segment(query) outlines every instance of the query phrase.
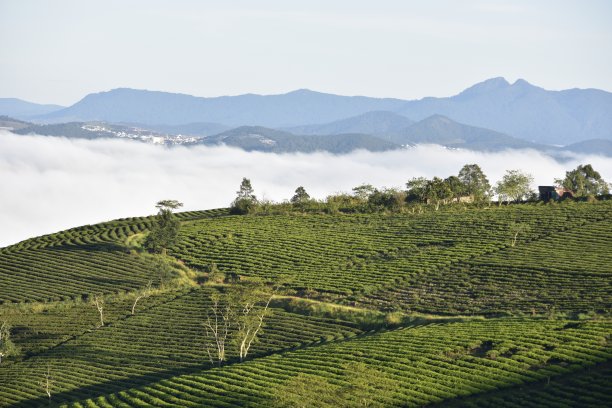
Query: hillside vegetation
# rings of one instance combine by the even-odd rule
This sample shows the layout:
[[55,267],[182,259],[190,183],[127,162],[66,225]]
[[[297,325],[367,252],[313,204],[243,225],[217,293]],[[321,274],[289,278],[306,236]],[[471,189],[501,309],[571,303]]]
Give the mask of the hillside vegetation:
[[[11,339],[20,352],[3,358],[0,364],[0,407],[69,406],[73,407],[192,406],[230,407],[235,406],[454,406],[604,406],[612,400],[610,374],[612,322],[612,201],[564,202],[552,204],[474,205],[443,206],[438,212],[424,204],[418,211],[357,213],[310,213],[231,215],[228,209],[177,213],[182,226],[176,243],[162,253],[148,253],[141,247],[156,217],[131,218],[77,228],[28,240],[0,250],[0,321],[10,325]],[[234,341],[228,341],[226,360],[218,363],[207,353],[205,324],[216,299],[258,280],[287,282],[270,303],[263,328],[247,358],[241,361]],[[527,227],[517,236],[512,227],[518,223]],[[91,301],[103,306],[103,314]]]

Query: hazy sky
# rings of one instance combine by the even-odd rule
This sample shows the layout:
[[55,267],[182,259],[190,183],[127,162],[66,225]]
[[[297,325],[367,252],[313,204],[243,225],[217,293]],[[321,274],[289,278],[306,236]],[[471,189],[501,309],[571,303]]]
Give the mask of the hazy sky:
[[72,104],[86,94],[118,87],[152,89],[206,96],[247,93],[281,93],[300,88],[350,95],[389,96],[412,99],[430,95],[443,96],[454,94],[472,84],[494,76],[505,76],[510,82],[520,77],[548,89],[591,87],[612,90],[612,1],[513,0],[343,1],[255,1],[55,0],[0,0],[0,97],[16,97],[40,103]]

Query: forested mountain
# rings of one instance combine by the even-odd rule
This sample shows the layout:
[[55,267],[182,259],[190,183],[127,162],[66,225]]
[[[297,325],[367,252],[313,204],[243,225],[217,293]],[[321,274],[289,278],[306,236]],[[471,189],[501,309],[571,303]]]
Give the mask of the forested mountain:
[[212,145],[223,144],[228,146],[237,147],[249,151],[262,151],[279,153],[290,152],[306,152],[325,151],[338,154],[345,153],[360,149],[372,151],[380,151],[391,150],[401,148],[396,144],[370,135],[360,134],[316,135],[307,136],[295,135],[291,133],[257,126],[244,126],[213,136],[201,139],[200,144]]
[[387,134],[388,140],[400,144],[437,144],[449,147],[476,150],[495,151],[507,149],[520,149],[529,148],[543,150],[551,147],[533,143],[506,135],[492,130],[461,124],[441,115],[433,115],[404,129]]
[[490,129],[514,137],[537,143],[564,145],[591,139],[612,139],[612,93],[594,89],[574,89],[559,91],[549,91],[520,80],[511,84],[503,78],[493,78],[477,84],[454,96],[439,98],[428,97],[418,100],[383,99],[358,96],[342,96],[316,92],[304,89],[278,95],[259,95],[251,94],[206,98],[180,94],[122,88],[89,95],[70,107],[38,116],[36,120],[41,122],[102,121],[117,123],[138,123],[146,125],[182,125],[203,122],[229,128],[246,125],[252,125],[288,129],[295,133],[315,134],[363,133],[377,135],[383,132],[394,131],[409,124],[408,120],[419,121],[437,114],[467,125]]
[[360,115],[323,124],[308,125],[289,128],[286,129],[296,134],[313,135],[327,135],[347,133],[358,133],[374,135],[376,136],[385,135],[390,132],[394,132],[399,131],[415,123],[406,117],[389,111],[372,111]]

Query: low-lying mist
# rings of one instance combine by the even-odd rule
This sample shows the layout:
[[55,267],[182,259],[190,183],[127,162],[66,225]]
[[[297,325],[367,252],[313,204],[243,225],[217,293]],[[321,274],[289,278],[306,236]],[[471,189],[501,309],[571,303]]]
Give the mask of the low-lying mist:
[[534,186],[551,183],[581,163],[591,163],[608,182],[612,177],[612,159],[599,156],[568,156],[563,163],[536,151],[511,151],[492,153],[451,150],[438,146],[420,146],[413,149],[380,153],[360,151],[340,156],[325,153],[305,154],[274,154],[244,151],[226,147],[179,147],[169,148],[117,139],[85,140],[40,136],[23,136],[0,130],[0,247],[31,237],[85,224],[91,224],[117,218],[145,215],[155,213],[154,204],[161,199],[176,199],[184,203],[184,210],[208,209],[228,206],[233,199],[243,176],[250,178],[258,197],[279,201],[290,198],[297,186],[302,185],[312,197],[321,199],[334,192],[349,191],[356,185],[366,182],[378,187],[402,187],[409,178],[421,176],[430,177],[436,176],[445,177],[457,173],[465,163],[478,163],[493,185],[507,169],[521,169],[534,175]]

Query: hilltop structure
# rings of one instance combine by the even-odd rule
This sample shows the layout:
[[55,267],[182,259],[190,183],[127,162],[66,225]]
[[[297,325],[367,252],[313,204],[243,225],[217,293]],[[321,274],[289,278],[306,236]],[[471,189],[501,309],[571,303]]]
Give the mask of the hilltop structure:
[[539,199],[543,201],[556,200],[564,199],[569,198],[574,198],[574,192],[566,188],[558,186],[538,186],[539,194]]

